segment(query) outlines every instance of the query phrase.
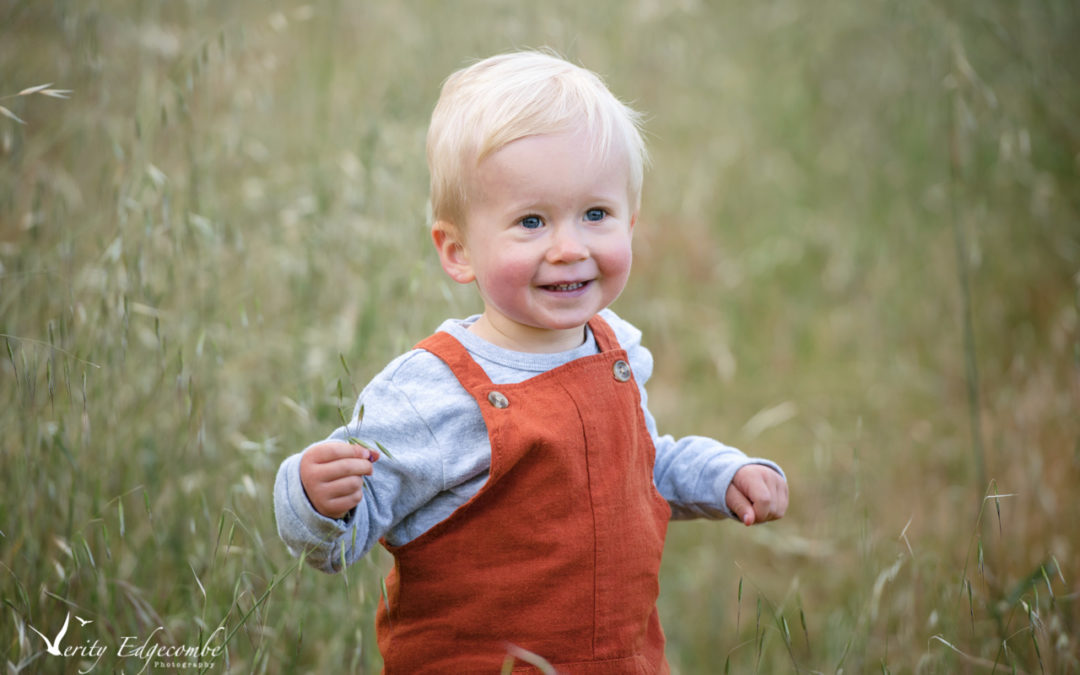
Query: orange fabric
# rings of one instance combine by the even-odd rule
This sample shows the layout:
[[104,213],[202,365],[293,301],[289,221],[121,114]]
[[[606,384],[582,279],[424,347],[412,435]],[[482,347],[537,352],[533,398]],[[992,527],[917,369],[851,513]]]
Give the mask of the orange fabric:
[[[457,340],[440,332],[417,345],[442,359],[476,400],[488,429],[492,455],[489,480],[472,499],[423,535],[400,547],[387,546],[396,562],[387,580],[388,605],[380,601],[377,616],[378,641],[387,674],[500,672],[510,643],[542,656],[564,674],[667,673],[664,640],[655,605],[659,590],[658,573],[670,509],[653,485],[654,448],[644,422],[638,389],[625,364],[627,358],[606,322],[596,316],[590,323],[601,351],[517,384],[494,385]],[[537,672],[519,660],[513,672]]]

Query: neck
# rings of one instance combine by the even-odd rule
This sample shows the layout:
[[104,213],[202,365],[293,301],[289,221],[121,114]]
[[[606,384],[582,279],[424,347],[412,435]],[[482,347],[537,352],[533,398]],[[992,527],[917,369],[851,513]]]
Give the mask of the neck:
[[532,353],[554,353],[572,350],[582,345],[586,335],[584,325],[566,329],[544,329],[516,324],[512,326],[501,326],[484,314],[468,328],[469,331],[498,347],[512,351]]

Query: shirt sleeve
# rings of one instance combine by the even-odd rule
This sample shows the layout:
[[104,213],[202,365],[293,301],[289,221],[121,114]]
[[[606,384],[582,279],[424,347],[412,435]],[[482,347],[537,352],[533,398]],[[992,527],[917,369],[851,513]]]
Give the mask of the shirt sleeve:
[[687,436],[680,438],[658,434],[656,421],[648,408],[648,399],[645,385],[653,370],[653,357],[647,348],[642,345],[640,331],[614,315],[605,317],[613,325],[621,345],[627,350],[630,363],[639,389],[645,422],[655,447],[654,482],[659,492],[672,508],[672,520],[700,518],[717,519],[734,517],[726,503],[726,493],[736,472],[747,464],[759,464],[767,466],[784,475],[779,465],[766,459],[749,457],[741,451],[714,439],[702,436]]
[[[398,386],[394,376],[404,365],[396,361],[369,384],[360,395],[353,417],[347,426],[336,429],[326,440],[344,440],[352,435],[374,446],[378,442],[388,449],[375,464],[373,474],[365,480],[363,500],[344,520],[330,519],[317,512],[308,499],[300,480],[300,453],[287,458],[279,468],[274,489],[275,513],[279,535],[294,555],[304,553],[307,563],[325,572],[336,572],[359,559],[393,528],[445,489],[442,458],[445,454],[408,390]],[[364,412],[362,419],[358,416],[362,405]]]

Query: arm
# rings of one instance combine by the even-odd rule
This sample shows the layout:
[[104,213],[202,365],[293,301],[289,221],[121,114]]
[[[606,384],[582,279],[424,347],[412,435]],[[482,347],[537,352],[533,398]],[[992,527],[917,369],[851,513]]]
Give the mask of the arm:
[[[279,534],[294,556],[306,551],[306,561],[322,571],[335,572],[360,558],[399,523],[431,501],[444,488],[442,459],[445,454],[433,435],[427,422],[417,409],[411,378],[406,377],[413,352],[396,360],[366,387],[360,398],[366,410],[362,424],[355,414],[348,426],[336,429],[330,437],[285,460],[279,468],[274,490],[275,510]],[[394,453],[391,460],[344,441],[350,436],[357,436],[374,447],[376,440]]]
[[640,330],[607,311],[604,316],[612,325],[621,344],[627,351],[639,390],[644,418],[655,447],[654,482],[659,492],[671,505],[673,519],[712,518],[736,518],[748,525],[782,517],[787,505],[787,488],[785,476],[779,466],[768,460],[749,457],[739,450],[707,437],[691,436],[676,439],[669,435],[659,436],[655,420],[648,408],[645,386],[653,371],[653,359],[649,350],[642,345]]
[[[298,453],[287,458],[279,467],[274,488],[274,510],[279,535],[294,557],[306,552],[306,562],[325,572],[335,572],[341,569],[341,546],[348,543],[347,533],[354,530],[367,530],[367,523],[358,522],[367,514],[354,514],[351,522],[325,517],[313,507],[304,490],[300,477],[300,463],[304,453]],[[351,547],[347,547],[346,553],[348,558],[359,558]]]
[[[749,525],[779,518],[786,511],[787,499],[786,479],[779,466],[768,460],[749,457],[737,449],[710,438],[692,435],[675,440],[671,435],[659,436],[653,435],[656,454],[654,481],[659,492],[672,505],[672,519],[710,518],[736,518]],[[646,412],[647,425],[655,429],[651,415]]]

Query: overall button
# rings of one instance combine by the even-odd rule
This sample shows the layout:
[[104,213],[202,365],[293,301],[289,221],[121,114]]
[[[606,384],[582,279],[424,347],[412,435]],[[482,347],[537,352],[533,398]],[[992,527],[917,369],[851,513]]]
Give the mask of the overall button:
[[496,391],[491,391],[487,397],[490,404],[496,408],[501,409],[508,407],[509,403],[507,397],[500,392]]
[[626,382],[630,380],[632,374],[631,369],[627,362],[620,359],[613,364],[613,372],[615,379],[621,382]]

